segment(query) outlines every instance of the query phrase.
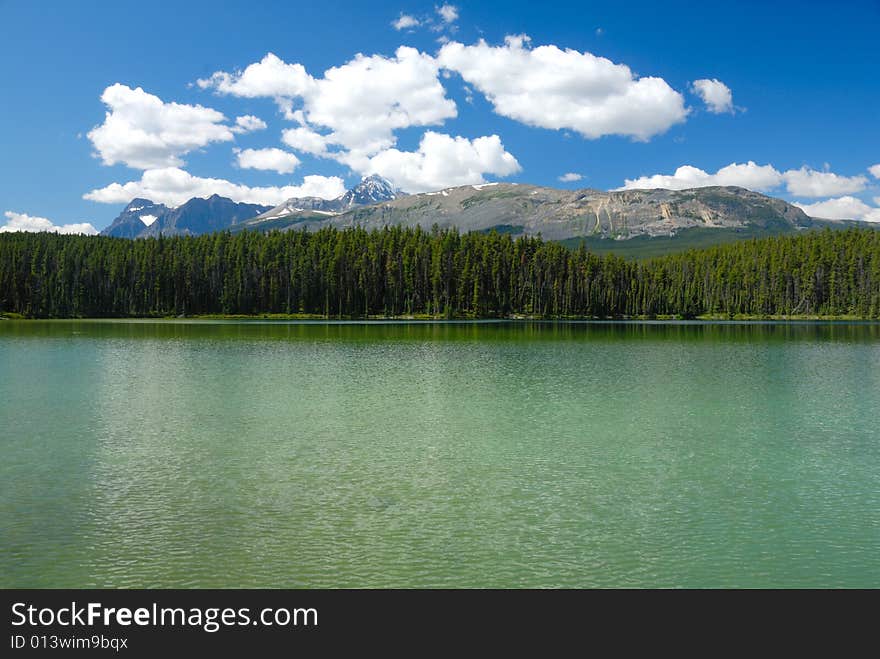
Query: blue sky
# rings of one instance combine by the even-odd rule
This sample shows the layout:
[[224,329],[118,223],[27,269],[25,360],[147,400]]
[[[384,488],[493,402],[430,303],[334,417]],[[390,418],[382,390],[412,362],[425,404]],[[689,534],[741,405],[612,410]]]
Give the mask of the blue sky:
[[378,172],[410,192],[497,179],[573,188],[670,187],[735,183],[800,203],[816,216],[880,220],[880,25],[880,2],[746,2],[699,5],[681,2],[577,3],[492,2],[308,3],[284,2],[44,2],[37,0],[0,0],[0,148],[4,163],[0,189],[0,226],[42,228],[87,223],[103,229],[134,195],[176,205],[184,198],[217,192],[244,201],[276,203],[293,194],[332,195],[368,173]]

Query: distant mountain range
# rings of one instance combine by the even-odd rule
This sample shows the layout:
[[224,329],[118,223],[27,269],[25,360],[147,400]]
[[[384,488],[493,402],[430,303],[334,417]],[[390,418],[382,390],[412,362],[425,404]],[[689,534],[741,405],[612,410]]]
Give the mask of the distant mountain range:
[[514,235],[540,235],[549,240],[586,239],[592,243],[609,245],[636,238],[633,244],[656,238],[665,243],[679,236],[707,236],[700,240],[711,242],[714,236],[755,236],[789,232],[815,226],[851,224],[815,220],[790,203],[739,187],[708,187],[677,191],[658,189],[609,191],[585,189],[571,191],[525,184],[491,183],[456,187],[407,196],[385,179],[375,175],[364,178],[358,185],[332,201],[314,197],[290,199],[274,208],[240,203],[216,195],[208,199],[194,198],[176,209],[135,198],[102,234],[132,238],[160,235],[194,235],[221,230],[254,230],[258,231],[361,227],[408,226],[455,228],[463,232],[495,230]]
[[367,205],[391,201],[407,195],[394,187],[388,180],[376,175],[372,175],[362,179],[359,184],[335,199],[327,200],[317,197],[292,198],[252,219],[248,224],[258,224],[264,221],[298,217],[302,213],[323,216],[339,215],[357,206]]
[[193,198],[177,208],[170,208],[162,204],[156,204],[148,200],[137,198],[131,201],[117,218],[101,232],[102,235],[131,238],[136,238],[163,235],[198,235],[228,229],[267,210],[269,206],[233,202],[231,199],[214,195],[208,198]]
[[248,219],[256,223],[281,217],[290,217],[302,212],[308,212],[322,217],[340,214],[357,206],[393,200],[403,195],[399,190],[395,190],[389,181],[376,175],[366,177],[359,184],[336,199],[328,200],[317,197],[293,198],[274,208],[263,205],[240,203],[215,195],[207,199],[193,198],[178,208],[172,208],[140,198],[132,200],[119,216],[103,231],[102,235],[132,238],[165,235],[195,235],[236,228]]

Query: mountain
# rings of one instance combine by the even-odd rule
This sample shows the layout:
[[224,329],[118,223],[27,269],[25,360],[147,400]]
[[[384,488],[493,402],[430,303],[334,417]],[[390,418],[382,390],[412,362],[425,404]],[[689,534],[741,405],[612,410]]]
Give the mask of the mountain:
[[171,209],[161,204],[155,204],[151,201],[135,197],[112,223],[100,233],[104,235],[129,238],[135,238],[146,234],[147,230],[160,218],[165,216]]
[[578,243],[585,239],[591,250],[651,255],[745,238],[792,232],[814,226],[843,225],[811,219],[800,209],[784,201],[737,187],[713,187],[676,191],[659,189],[609,191],[586,189],[571,191],[525,184],[497,183],[464,186],[405,196],[380,176],[368,176],[352,189],[332,201],[315,197],[295,198],[273,208],[237,203],[223,197],[195,198],[176,209],[135,198],[102,234],[132,238],[161,235],[194,235],[221,230],[276,230],[360,227],[379,228],[389,225],[452,228],[465,232],[495,230],[513,235],[541,235],[546,239]]
[[143,199],[134,199],[110,225],[102,231],[102,235],[132,238],[162,235],[197,235],[226,229],[266,211],[269,206],[234,202],[227,198],[214,195],[208,198],[194,198],[175,209]]
[[334,216],[363,205],[396,200],[405,194],[395,189],[388,180],[376,175],[366,177],[356,186],[333,200],[327,200],[317,197],[293,198],[274,208],[268,206],[235,202],[230,199],[216,195],[206,198],[193,198],[177,208],[172,208],[144,199],[134,199],[110,225],[102,231],[102,235],[131,238],[165,235],[196,235],[235,228],[247,219],[259,224],[263,231],[271,226],[274,221],[281,219],[284,226],[290,226],[303,214],[320,217]]
[[197,235],[226,229],[265,211],[268,207],[264,205],[251,204],[235,202],[230,199],[215,194],[208,198],[193,198],[180,207],[171,210],[153,226],[149,227],[147,235]]
[[372,204],[394,200],[405,195],[400,190],[396,190],[388,180],[378,175],[371,175],[366,177],[356,186],[335,199],[327,200],[317,197],[292,198],[275,207],[251,220],[252,223],[267,220],[276,221],[288,218],[293,225],[302,216],[323,215],[334,215],[343,213],[357,206]]
[[348,210],[355,206],[372,204],[394,200],[406,195],[399,190],[394,188],[391,182],[384,178],[375,174],[363,178],[359,184],[342,195],[339,199],[343,210]]
[[490,183],[450,188],[439,191],[405,196],[361,206],[333,215],[303,208],[293,215],[256,218],[240,225],[238,229],[268,229],[339,227],[360,226],[371,229],[388,225],[420,226],[428,230],[435,224],[442,228],[457,227],[461,232],[497,230],[504,233],[534,235],[540,233],[545,239],[560,240],[580,238],[626,240],[641,237],[674,236],[684,230],[757,230],[778,232],[813,226],[813,221],[802,210],[786,202],[738,187],[711,187],[677,191],[658,189],[613,191],[609,192],[587,189],[572,191],[522,184]]

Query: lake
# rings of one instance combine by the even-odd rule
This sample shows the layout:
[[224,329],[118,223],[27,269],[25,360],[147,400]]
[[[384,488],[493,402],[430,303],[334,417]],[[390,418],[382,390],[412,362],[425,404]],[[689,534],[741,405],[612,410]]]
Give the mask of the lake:
[[0,534],[0,587],[880,587],[880,325],[801,323],[353,323],[181,321],[0,321]]

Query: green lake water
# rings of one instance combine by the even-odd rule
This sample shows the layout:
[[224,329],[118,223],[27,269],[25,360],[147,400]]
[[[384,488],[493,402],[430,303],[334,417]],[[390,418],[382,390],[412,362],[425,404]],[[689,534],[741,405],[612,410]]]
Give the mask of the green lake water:
[[473,323],[305,323],[178,321],[0,321],[0,587],[761,587],[880,587],[880,324]]

